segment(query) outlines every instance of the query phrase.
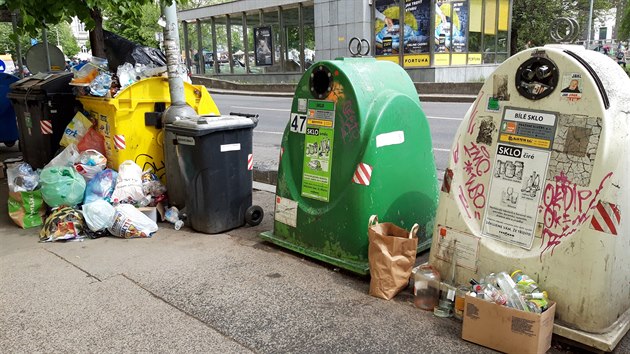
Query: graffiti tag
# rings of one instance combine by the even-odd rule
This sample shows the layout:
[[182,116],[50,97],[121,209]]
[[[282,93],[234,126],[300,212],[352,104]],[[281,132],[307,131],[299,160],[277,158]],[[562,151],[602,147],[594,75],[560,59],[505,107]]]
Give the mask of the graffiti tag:
[[359,128],[356,117],[356,114],[353,107],[353,100],[346,100],[342,105],[341,116],[343,119],[341,130],[344,143],[348,143],[353,141],[359,138]]
[[587,220],[589,212],[597,206],[598,200],[605,183],[614,173],[610,172],[604,177],[595,191],[584,189],[569,180],[565,174],[561,171],[560,175],[555,177],[554,181],[547,184],[544,190],[543,199],[543,203],[539,205],[539,209],[543,214],[544,224],[542,234],[542,245],[545,246],[540,255],[542,257],[543,253],[551,249],[551,256],[555,248],[565,238],[572,235],[578,231],[579,226]]
[[464,146],[465,159],[464,162],[464,170],[467,176],[465,184],[466,188],[465,191],[460,185],[459,194],[459,198],[465,208],[469,218],[472,217],[469,210],[470,206],[468,202],[464,203],[465,200],[470,200],[474,208],[473,212],[476,219],[481,220],[480,210],[486,206],[486,186],[478,180],[490,171],[491,167],[490,156],[486,146],[480,146],[471,141],[468,146]]

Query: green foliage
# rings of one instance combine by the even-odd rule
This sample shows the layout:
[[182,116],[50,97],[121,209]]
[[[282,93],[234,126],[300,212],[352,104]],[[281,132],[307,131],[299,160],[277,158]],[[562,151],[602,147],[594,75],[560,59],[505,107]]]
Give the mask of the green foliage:
[[[61,22],[60,24],[52,26],[51,25],[48,31],[48,40],[50,44],[55,45],[59,44],[63,52],[67,57],[71,57],[77,54],[80,49],[71,31],[70,26],[67,22]],[[0,23],[0,52],[11,54],[14,59],[16,59],[16,52],[14,38],[18,38],[24,56],[30,45],[30,37],[25,35],[17,36],[12,35],[13,31],[12,24],[8,23]],[[42,36],[40,35],[33,38],[41,42],[43,41]]]
[[618,31],[618,35],[619,39],[625,40],[629,40],[630,38],[630,4],[626,1],[624,8],[623,14],[621,20]]
[[[580,26],[580,31],[585,34],[588,26],[588,20],[590,0],[566,0],[560,1],[538,0],[513,0],[512,23],[512,45],[511,52],[513,54],[520,50],[524,49],[526,42],[531,41],[534,46],[540,46],[552,42],[549,33],[550,26],[553,19],[561,17],[568,17],[576,19]],[[603,21],[603,12],[611,8],[611,2],[608,0],[595,0],[593,8],[594,10],[593,18],[598,18]],[[579,39],[585,39],[584,36]]]
[[155,32],[161,32],[164,30],[156,23],[161,15],[159,5],[150,3],[139,6],[139,11],[122,11],[119,9],[116,11],[110,11],[105,12],[105,16],[108,20],[104,22],[104,27],[108,30],[132,41],[140,44],[156,48],[160,45],[155,37]]

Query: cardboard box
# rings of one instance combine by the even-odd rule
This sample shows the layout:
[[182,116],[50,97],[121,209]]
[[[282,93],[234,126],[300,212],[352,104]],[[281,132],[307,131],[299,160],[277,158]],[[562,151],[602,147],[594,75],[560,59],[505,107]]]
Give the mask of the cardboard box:
[[151,219],[152,221],[157,222],[157,208],[155,207],[141,207],[137,209],[140,211]]
[[490,348],[507,353],[544,353],[550,348],[551,344],[555,310],[555,303],[550,300],[550,307],[541,314],[521,311],[466,295],[466,302],[463,322],[462,339]]

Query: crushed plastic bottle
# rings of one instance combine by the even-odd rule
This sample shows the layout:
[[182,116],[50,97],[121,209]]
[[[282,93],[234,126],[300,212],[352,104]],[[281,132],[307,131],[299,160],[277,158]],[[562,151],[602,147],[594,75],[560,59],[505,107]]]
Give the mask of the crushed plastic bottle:
[[95,77],[93,81],[90,84],[90,93],[95,96],[104,97],[109,93],[112,80],[111,74],[104,72]]
[[506,272],[499,272],[496,276],[496,280],[499,287],[506,294],[508,306],[515,308],[519,310],[529,312],[529,308],[526,303],[517,290],[515,282],[512,279]]
[[165,213],[165,216],[166,220],[174,225],[175,230],[180,230],[183,225],[183,221],[179,218],[179,211],[175,206],[168,208]]

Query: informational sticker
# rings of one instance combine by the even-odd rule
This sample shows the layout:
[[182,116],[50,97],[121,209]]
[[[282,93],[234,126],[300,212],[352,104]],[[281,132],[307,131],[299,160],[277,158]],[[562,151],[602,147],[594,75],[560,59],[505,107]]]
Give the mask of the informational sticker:
[[457,261],[457,265],[476,272],[477,268],[477,263],[479,248],[479,238],[473,235],[460,232],[442,226],[438,226],[439,242],[438,240],[436,257],[444,261],[452,262],[453,255]]
[[287,198],[283,198],[279,196],[276,196],[275,216],[275,220],[282,223],[293,227],[297,227],[297,216],[298,206],[297,202]]
[[306,130],[306,122],[307,116],[304,114],[295,113],[291,113],[290,120],[290,131],[293,132],[297,133],[304,134]]
[[557,124],[556,113],[530,110],[525,110],[506,107],[504,112],[504,116],[500,126],[499,141],[517,145],[534,147],[548,150],[552,147]]
[[386,146],[402,144],[405,140],[404,131],[394,131],[392,132],[380,134],[376,136],[376,147],[378,148]]
[[500,110],[500,106],[499,99],[494,97],[488,96],[486,111],[491,112],[499,112]]
[[482,235],[501,241],[519,246],[526,249],[531,249],[535,234],[539,203],[541,199],[550,155],[551,151],[499,143],[497,149],[492,176],[489,187],[488,200],[494,201],[486,206],[482,230]]
[[576,101],[581,99],[582,95],[582,74],[578,73],[568,73],[563,75],[561,85],[561,97],[568,99],[570,101]]
[[306,113],[307,107],[307,99],[305,98],[298,98],[298,112],[301,113]]
[[302,196],[326,202],[329,201],[332,160],[334,132],[335,103],[331,101],[313,100],[309,100],[305,136],[305,144],[302,186],[301,192]]
[[177,139],[178,144],[195,146],[195,142],[194,137],[186,136],[179,136],[178,134]]
[[241,144],[239,143],[236,143],[232,144],[224,144],[220,146],[220,151],[223,152],[236,151],[240,151],[241,149]]

